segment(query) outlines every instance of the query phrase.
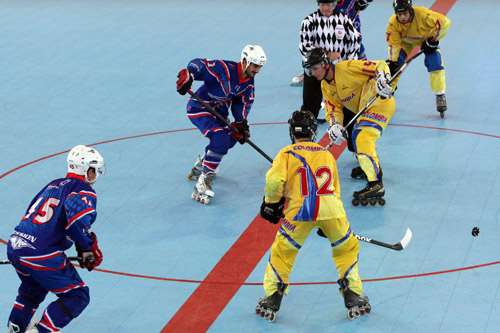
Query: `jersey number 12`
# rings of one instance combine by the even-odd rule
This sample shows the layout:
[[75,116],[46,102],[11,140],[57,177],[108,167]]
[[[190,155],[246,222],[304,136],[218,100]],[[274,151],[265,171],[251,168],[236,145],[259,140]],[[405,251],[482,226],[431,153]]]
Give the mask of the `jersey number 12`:
[[[315,194],[319,196],[322,195],[329,195],[334,194],[334,190],[333,185],[331,186],[332,179],[333,177],[330,168],[326,167],[321,167],[317,169],[315,175],[316,179],[314,180],[318,188]],[[309,194],[307,171],[305,167],[302,167],[297,170],[301,177],[301,192],[303,196],[308,196]]]

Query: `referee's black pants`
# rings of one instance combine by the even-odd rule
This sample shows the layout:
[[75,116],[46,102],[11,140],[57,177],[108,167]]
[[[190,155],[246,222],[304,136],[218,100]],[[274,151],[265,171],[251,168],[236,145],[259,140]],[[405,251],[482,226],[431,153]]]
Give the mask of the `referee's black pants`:
[[303,102],[301,110],[307,110],[311,112],[317,120],[323,98],[321,88],[321,81],[319,81],[313,76],[309,76],[304,73],[303,90]]

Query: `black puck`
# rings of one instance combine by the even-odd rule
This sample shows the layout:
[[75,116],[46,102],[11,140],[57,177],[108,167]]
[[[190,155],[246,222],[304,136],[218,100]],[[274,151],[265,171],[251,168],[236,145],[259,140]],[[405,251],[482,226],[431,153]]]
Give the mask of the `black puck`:
[[472,232],[472,236],[476,237],[478,236],[480,231],[478,227],[473,227],[471,234]]

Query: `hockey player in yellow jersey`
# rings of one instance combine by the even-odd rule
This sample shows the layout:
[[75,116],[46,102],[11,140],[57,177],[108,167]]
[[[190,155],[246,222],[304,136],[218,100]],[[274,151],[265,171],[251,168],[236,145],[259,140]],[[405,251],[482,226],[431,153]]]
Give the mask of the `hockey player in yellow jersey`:
[[426,8],[418,6],[412,6],[412,0],[394,0],[393,5],[395,14],[390,17],[387,29],[388,57],[392,67],[396,68],[402,64],[414,47],[420,46],[425,55],[425,65],[429,73],[431,89],[436,96],[436,108],[442,118],[444,117],[444,113],[447,109],[446,96],[446,83],[444,66],[439,46],[439,41],[446,35],[452,22],[444,15]]
[[339,178],[335,160],[332,154],[322,146],[314,142],[317,126],[315,116],[310,111],[295,111],[289,121],[290,135],[293,143],[280,150],[266,176],[265,196],[260,211],[261,216],[268,221],[275,224],[282,221],[273,243],[263,282],[265,295],[257,304],[256,313],[271,321],[275,321],[283,295],[287,292],[290,273],[293,267],[297,253],[310,233],[315,228],[320,228],[331,243],[333,260],[336,266],[339,278],[338,282],[350,320],[370,312],[371,307],[366,296],[364,296],[362,284],[358,271],[358,262],[359,244],[352,232],[341,200]]
[[[346,137],[350,140],[360,166],[352,170],[351,177],[359,179],[367,179],[368,183],[362,190],[353,193],[353,205],[359,205],[376,204],[385,205],[384,197],[385,191],[382,180],[382,172],[376,149],[376,143],[395,112],[395,101],[392,88],[389,84],[390,76],[389,68],[385,61],[348,60],[334,65],[329,62],[324,52],[320,49],[313,49],[304,63],[305,70],[321,82],[326,108],[326,117],[330,125],[328,133],[333,144],[340,144]],[[347,122],[344,116],[343,109],[349,110],[351,114],[356,114],[367,105],[368,100],[377,95],[381,96],[363,114],[359,116],[352,127],[343,128]]]

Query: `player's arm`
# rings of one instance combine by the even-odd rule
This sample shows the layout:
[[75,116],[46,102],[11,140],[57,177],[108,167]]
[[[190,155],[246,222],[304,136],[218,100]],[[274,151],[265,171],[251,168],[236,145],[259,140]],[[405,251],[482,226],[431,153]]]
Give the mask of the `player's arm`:
[[324,80],[321,83],[322,94],[324,98],[325,102],[325,117],[327,121],[330,125],[334,123],[343,124],[344,119],[344,115],[342,111],[343,107],[334,86],[330,85]]
[[240,122],[247,119],[249,113],[253,104],[255,98],[254,85],[249,85],[243,92],[235,97],[232,102],[231,108],[232,114],[236,122]]
[[78,254],[80,265],[90,271],[101,264],[103,258],[102,253],[99,247],[96,235],[90,231],[92,225],[96,219],[97,215],[96,210],[96,198],[95,193],[88,191],[79,191],[81,192],[69,194],[64,203],[64,208],[66,213],[67,221],[65,227],[65,233],[75,244]]
[[376,89],[377,95],[383,98],[390,98],[392,95],[394,90],[389,83],[391,77],[391,73],[389,67],[385,61],[379,60],[368,60],[364,61],[349,61],[345,63],[349,71],[352,76],[362,77],[366,77],[370,79],[374,78],[376,83]]
[[398,23],[394,14],[390,19],[386,31],[386,39],[388,46],[388,60],[394,62],[398,62],[401,50],[402,50],[402,42],[401,35],[397,28]]
[[232,130],[231,134],[233,138],[242,144],[250,137],[250,131],[247,119],[248,115],[253,104],[254,98],[254,85],[249,85],[244,91],[233,100],[231,107],[231,111],[233,116],[235,120],[231,125]]
[[270,203],[274,203],[279,202],[284,195],[284,189],[287,176],[287,163],[288,155],[281,150],[276,156],[271,167],[266,174],[265,195],[265,202]]
[[278,223],[283,216],[283,212],[285,201],[284,192],[284,188],[286,180],[287,166],[287,155],[282,150],[276,156],[271,167],[268,171],[266,175],[265,195],[260,208],[260,215],[269,222],[274,224]]
[[333,159],[332,166],[331,170],[333,171],[334,182],[333,183],[335,191],[335,194],[339,197],[337,198],[341,199],[341,187],[339,174],[337,166],[335,159]]
[[187,67],[182,69],[178,72],[176,84],[176,89],[180,95],[185,95],[191,87],[194,80],[198,80],[205,81],[209,74],[207,67],[211,65],[211,64],[207,59],[195,58],[188,63]]
[[428,29],[427,37],[433,40],[438,41],[445,37],[451,25],[451,20],[443,14],[433,11],[429,10],[429,11],[426,17],[425,24]]

